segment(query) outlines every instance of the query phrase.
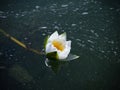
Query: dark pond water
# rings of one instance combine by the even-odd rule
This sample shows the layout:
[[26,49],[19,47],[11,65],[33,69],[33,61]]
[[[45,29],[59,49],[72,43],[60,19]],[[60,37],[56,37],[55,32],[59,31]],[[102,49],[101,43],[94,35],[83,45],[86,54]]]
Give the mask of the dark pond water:
[[0,4],[0,28],[2,29],[19,40],[23,42],[28,46],[35,49],[39,50],[43,50],[43,42],[45,37],[50,34],[57,30],[60,33],[67,32],[67,38],[72,41],[72,48],[71,52],[80,56],[80,58],[69,62],[63,63],[55,63],[55,69],[58,64],[59,66],[57,72],[52,68],[45,66],[45,57],[26,50],[16,44],[6,37],[1,33],[0,34],[0,82],[1,82],[0,86],[0,90],[120,90],[120,34],[120,5],[119,0],[116,1],[112,0],[110,1],[104,0],[48,0],[2,0]]

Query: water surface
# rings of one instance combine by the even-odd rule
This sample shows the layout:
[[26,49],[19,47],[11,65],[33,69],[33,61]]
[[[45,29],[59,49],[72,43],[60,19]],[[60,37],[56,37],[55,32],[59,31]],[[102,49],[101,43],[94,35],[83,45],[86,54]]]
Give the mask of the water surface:
[[50,68],[45,65],[45,56],[40,56],[32,52],[30,52],[19,46],[1,34],[0,35],[0,56],[1,86],[1,90],[61,90],[114,90],[120,90],[120,82],[119,78],[120,74],[119,72],[120,66],[120,43],[119,45],[120,39],[119,33],[120,27],[119,28],[120,20],[120,5],[119,1],[115,1],[111,0],[110,2],[106,1],[94,0],[69,0],[64,0],[59,1],[55,0],[30,0],[32,1],[24,0],[20,1],[12,0],[6,2],[2,1],[0,12],[0,28],[5,29],[3,30],[15,37],[19,40],[23,42],[28,46],[35,49],[39,50],[43,50],[43,44],[44,38],[48,35],[52,34],[56,29],[60,34],[66,31],[68,40],[72,40],[72,48],[71,52],[80,56],[80,58],[73,61],[62,64],[61,63],[59,69],[56,74],[53,69]]

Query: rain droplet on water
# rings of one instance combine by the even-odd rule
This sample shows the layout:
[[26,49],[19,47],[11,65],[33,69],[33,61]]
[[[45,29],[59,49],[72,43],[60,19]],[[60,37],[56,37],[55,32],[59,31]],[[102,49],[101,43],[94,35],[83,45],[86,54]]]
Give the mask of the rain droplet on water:
[[55,29],[59,29],[59,27],[58,26],[54,26]]
[[10,58],[11,57],[14,55],[10,54]]
[[63,5],[60,6],[62,7],[67,7],[68,5],[67,4],[63,4]]
[[27,36],[26,38],[25,36],[24,40],[28,40]]
[[82,41],[80,39],[76,39],[78,41]]
[[88,42],[93,44],[94,42],[90,40],[87,40]]
[[77,25],[75,24],[70,25],[73,27]]
[[41,29],[46,29],[48,27],[44,26],[42,27],[39,28]]
[[47,34],[43,33],[42,35],[45,36]]
[[98,37],[100,36],[96,33],[94,33],[96,37]]
[[39,9],[40,6],[35,6],[36,9]]
[[83,12],[82,15],[87,15],[89,13],[87,12]]

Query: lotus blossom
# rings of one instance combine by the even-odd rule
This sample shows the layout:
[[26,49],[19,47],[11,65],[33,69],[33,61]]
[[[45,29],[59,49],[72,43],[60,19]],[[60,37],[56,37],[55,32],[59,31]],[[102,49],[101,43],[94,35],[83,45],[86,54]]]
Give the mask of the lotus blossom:
[[45,51],[47,58],[59,60],[62,60],[67,58],[70,52],[71,48],[71,41],[69,40],[70,41],[65,40],[68,39],[66,37],[66,33],[64,33],[60,35],[59,35],[57,31],[56,31],[48,37],[45,44]]

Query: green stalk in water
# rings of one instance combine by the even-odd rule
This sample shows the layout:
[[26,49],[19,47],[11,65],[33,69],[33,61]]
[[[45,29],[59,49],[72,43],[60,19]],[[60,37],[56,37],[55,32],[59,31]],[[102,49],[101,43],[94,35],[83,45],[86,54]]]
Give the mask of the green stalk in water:
[[18,40],[14,37],[4,31],[5,30],[0,29],[0,32],[5,36],[20,46],[28,50],[37,54],[42,55],[45,53],[43,52],[41,52],[32,48],[28,48],[25,44]]

